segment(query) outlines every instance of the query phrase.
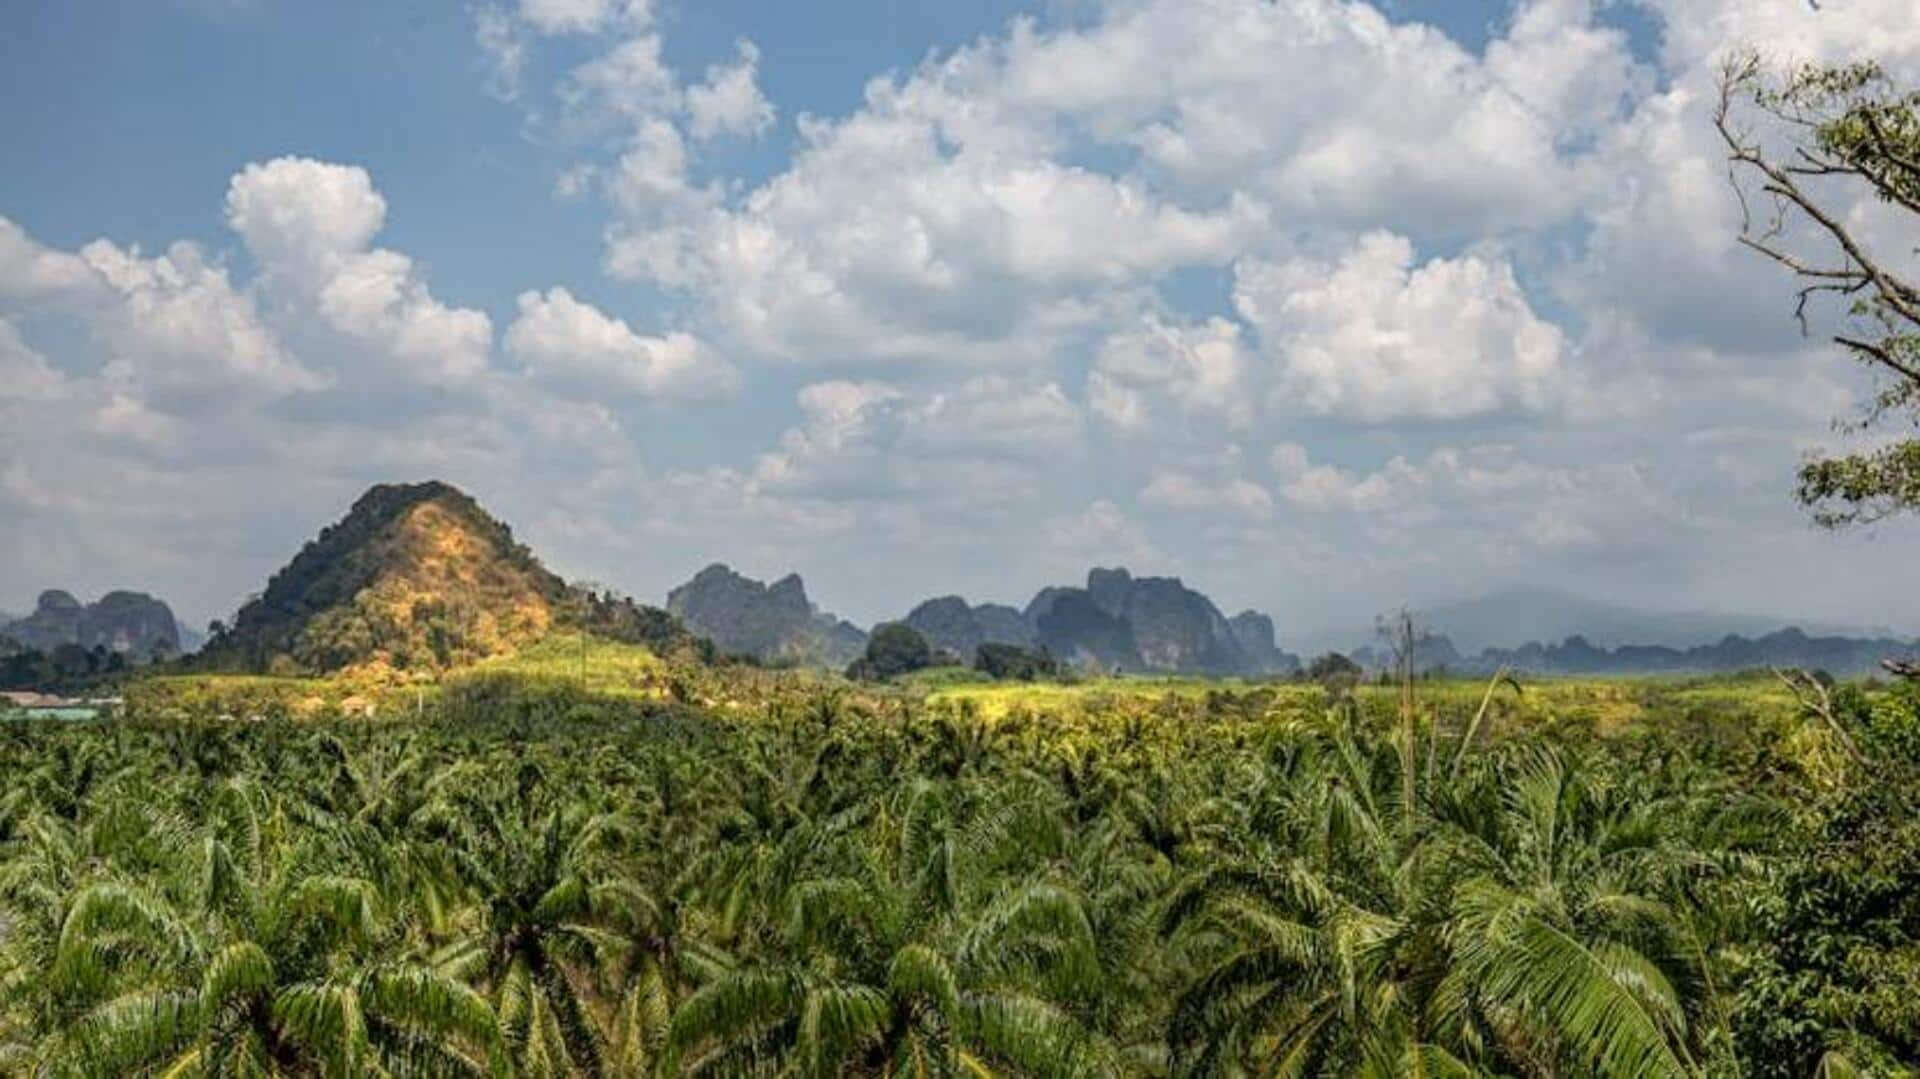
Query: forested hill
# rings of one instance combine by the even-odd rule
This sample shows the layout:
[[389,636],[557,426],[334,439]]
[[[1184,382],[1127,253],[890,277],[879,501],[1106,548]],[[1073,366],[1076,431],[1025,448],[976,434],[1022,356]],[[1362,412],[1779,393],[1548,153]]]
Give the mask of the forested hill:
[[321,672],[364,667],[445,669],[507,652],[560,628],[582,628],[662,648],[701,647],[668,613],[574,588],[548,569],[498,521],[469,496],[446,483],[431,482],[374,486],[358,499],[344,518],[320,532],[210,639],[196,663],[210,669]]

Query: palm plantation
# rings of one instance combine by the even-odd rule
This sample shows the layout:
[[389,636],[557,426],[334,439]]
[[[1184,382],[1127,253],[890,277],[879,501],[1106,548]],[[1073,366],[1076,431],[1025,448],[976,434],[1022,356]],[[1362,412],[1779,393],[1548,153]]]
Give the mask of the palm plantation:
[[[875,692],[849,696],[746,674],[765,707],[738,719],[581,691],[545,722],[492,702],[475,713],[454,693],[420,721],[12,725],[0,734],[0,766],[15,777],[0,811],[0,1071],[7,1075],[827,1076],[1672,1075],[1895,1073],[1919,1044],[1912,1002],[1875,981],[1915,964],[1914,934],[1897,904],[1846,945],[1847,962],[1818,964],[1779,937],[1781,919],[1832,923],[1835,886],[1808,858],[1841,829],[1905,838],[1911,827],[1878,797],[1915,769],[1913,696],[1843,694],[1836,715],[1860,757],[1839,754],[1828,718],[1736,719],[1619,734],[1503,722],[1502,703],[1460,712],[1420,700],[1240,696],[1112,703],[1070,715],[1013,714],[992,721]],[[1871,848],[1874,881],[1913,879],[1912,850],[1889,838]]]

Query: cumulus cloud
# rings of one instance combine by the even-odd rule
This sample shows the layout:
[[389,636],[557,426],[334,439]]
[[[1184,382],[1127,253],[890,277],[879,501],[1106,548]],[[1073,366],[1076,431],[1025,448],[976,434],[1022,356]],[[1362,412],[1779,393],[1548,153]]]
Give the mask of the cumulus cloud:
[[958,499],[1004,497],[1010,490],[1028,494],[1036,467],[1075,452],[1083,424],[1079,410],[1056,384],[1025,383],[989,374],[948,389],[915,393],[878,381],[836,380],[808,385],[796,396],[804,422],[782,434],[778,447],[759,458],[751,477],[759,490],[812,498],[862,499],[949,492]]
[[1310,410],[1371,421],[1406,419],[1456,419],[1510,409],[1541,411],[1549,406],[1569,382],[1564,334],[1535,314],[1506,261],[1474,255],[1416,263],[1412,242],[1392,233],[1372,232],[1332,263],[1309,259],[1243,262],[1236,270],[1235,305],[1242,317],[1259,330],[1263,346],[1283,371],[1279,393]]
[[538,32],[549,35],[591,33],[600,31],[616,23],[623,23],[633,26],[645,26],[652,18],[651,0],[520,0],[518,12],[521,19]]
[[506,333],[503,345],[535,374],[611,388],[647,397],[700,399],[730,395],[739,386],[739,372],[698,338],[682,331],[654,337],[638,334],[623,320],[609,316],[592,305],[575,299],[568,290],[557,286],[544,293],[529,290],[518,297],[519,314]]
[[386,204],[364,168],[295,157],[250,164],[231,180],[227,197],[227,220],[262,265],[268,288],[280,288],[314,310],[328,327],[361,343],[381,348],[395,363],[381,374],[398,374],[431,384],[455,385],[472,381],[487,369],[493,336],[491,318],[481,310],[448,306],[435,298],[410,256],[370,245],[385,221]]
[[300,363],[262,321],[252,297],[234,288],[224,268],[209,261],[197,246],[182,241],[153,259],[105,240],[92,241],[74,253],[45,248],[12,223],[0,217],[0,298],[44,304],[77,316],[98,347],[99,372],[119,383],[175,398],[198,396],[213,388],[272,396],[320,386],[323,378]]
[[248,164],[230,180],[226,201],[227,223],[238,233],[254,255],[270,265],[325,271],[331,258],[366,250],[385,223],[386,201],[374,188],[370,174],[363,168],[297,157],[280,157],[267,162]]
[[1214,485],[1183,472],[1164,471],[1155,475],[1140,493],[1141,499],[1147,503],[1178,510],[1223,510],[1258,519],[1271,517],[1274,506],[1273,499],[1266,489],[1248,480],[1235,478]]
[[1083,422],[1081,411],[1057,383],[1024,381],[997,373],[970,378],[952,389],[936,391],[904,414],[904,445],[913,450],[950,455],[976,454],[1015,459],[1032,459],[1072,452],[1081,437]]
[[707,139],[722,135],[758,135],[771,127],[775,117],[775,108],[762,94],[757,84],[759,50],[752,42],[743,41],[737,44],[738,56],[733,64],[708,67],[705,82],[688,89],[686,97],[689,130],[696,138]]
[[0,405],[27,404],[57,399],[63,391],[65,378],[53,369],[44,356],[28,344],[10,321],[0,317]]
[[1255,211],[1243,202],[1210,211],[1191,211],[1159,202],[1138,185],[1046,161],[1014,162],[947,152],[936,131],[921,118],[859,116],[834,126],[809,125],[800,164],[753,196],[743,210],[708,208],[652,227],[615,230],[609,260],[615,271],[696,292],[715,328],[757,355],[796,362],[926,360],[977,364],[1018,362],[1047,355],[1064,339],[1099,321],[1105,293],[1190,263],[1216,261],[1233,250]]
[[1291,504],[1312,512],[1356,514],[1378,521],[1387,536],[1397,530],[1438,542],[1445,533],[1479,535],[1484,546],[1508,550],[1517,542],[1540,551],[1646,547],[1662,539],[1660,530],[1696,530],[1705,523],[1639,461],[1617,461],[1588,464],[1551,464],[1530,460],[1512,445],[1490,444],[1464,448],[1442,447],[1417,460],[1398,454],[1373,471],[1358,474],[1332,465],[1314,463],[1303,446],[1284,444],[1275,449],[1272,459],[1282,497]]
[[95,272],[77,254],[49,249],[36,242],[15,222],[0,215],[0,297],[22,300],[70,297],[98,286]]
[[[617,417],[595,401],[576,402],[494,367],[488,316],[435,300],[411,257],[373,245],[388,208],[363,169],[292,158],[251,165],[232,178],[227,219],[257,268],[251,280],[235,281],[224,264],[195,244],[178,242],[155,255],[101,238],[70,252],[47,246],[0,218],[0,516],[18,524],[0,543],[10,584],[68,582],[84,587],[133,583],[163,591],[188,614],[223,612],[245,580],[262,578],[338,507],[371,482],[435,475],[474,485],[505,483],[509,514],[512,491],[551,488],[541,477],[592,467],[632,466],[633,447]],[[671,389],[684,377],[670,355],[659,366]],[[392,392],[414,384],[436,388],[420,395]]]
[[[1411,238],[1473,236],[1548,225],[1575,214],[1592,183],[1590,142],[1646,78],[1619,31],[1596,24],[1589,4],[1560,0],[1529,4],[1497,47],[1478,57],[1428,27],[1392,23],[1372,6],[1313,0],[1279,2],[1151,0],[1102,8],[1090,19],[1047,30],[1027,21],[898,77],[870,82],[863,107],[840,120],[804,119],[799,150],[786,170],[721,207],[708,201],[662,217],[654,204],[610,231],[608,263],[617,273],[687,291],[703,302],[714,332],[766,356],[819,363],[854,358],[1010,362],[1046,354],[1101,332],[1146,289],[1183,267],[1220,266],[1309,220],[1327,228],[1392,226]],[[1141,389],[1107,374],[1095,389],[1112,417],[1133,410]],[[1117,166],[1098,170],[1078,163],[1089,148]]]
[[1044,532],[1049,552],[1056,564],[1080,569],[1092,565],[1125,565],[1136,569],[1161,562],[1164,557],[1142,530],[1120,507],[1110,500],[1098,499],[1081,512],[1055,516],[1046,520]]
[[[1371,604],[1385,592],[1516,571],[1665,573],[1675,589],[1723,570],[1700,550],[1803,551],[1787,492],[1794,455],[1859,388],[1792,333],[1787,284],[1734,247],[1723,160],[1706,123],[1717,53],[1746,40],[1782,55],[1883,58],[1904,75],[1920,55],[1903,0],[1760,4],[1731,0],[1643,0],[1659,39],[1638,54],[1604,1],[1520,0],[1484,45],[1465,45],[1382,4],[1339,0],[1125,0],[1019,21],[869,82],[858,105],[834,116],[796,114],[794,139],[755,152],[752,176],[726,176],[727,138],[765,136],[783,116],[758,83],[779,57],[745,42],[691,59],[648,5],[624,0],[493,0],[474,8],[473,35],[494,93],[513,97],[572,214],[604,213],[600,289],[558,276],[509,284],[504,310],[433,292],[429,255],[381,245],[391,207],[363,168],[297,158],[260,162],[233,179],[226,217],[250,258],[227,265],[218,245],[42,244],[0,219],[0,514],[88,538],[88,552],[214,590],[213,572],[170,557],[164,537],[189,535],[219,562],[272,568],[313,516],[371,479],[434,473],[472,481],[502,514],[550,531],[556,559],[621,581],[737,550],[796,567],[829,566],[870,605],[972,580],[1009,595],[1005,550],[1019,550],[1023,585],[1076,576],[1088,561],[1161,562],[1239,576],[1285,622],[1295,600]],[[658,470],[635,463],[684,433],[679,409],[628,430],[647,402],[725,396],[746,398]],[[56,572],[63,554],[0,539],[17,574]],[[212,491],[261,493],[188,516],[177,509]],[[110,547],[121,536],[149,537],[146,554]]]
[[1122,430],[1138,431],[1152,426],[1150,398],[1164,397],[1185,414],[1209,417],[1236,429],[1246,426],[1254,415],[1249,383],[1249,363],[1239,324],[1217,317],[1195,325],[1171,324],[1151,316],[1135,327],[1112,333],[1102,342],[1088,382],[1089,405],[1102,420]]
[[676,75],[663,60],[661,37],[650,33],[622,39],[607,51],[574,69],[562,89],[562,95],[576,117],[602,123],[612,120],[631,122],[652,120],[675,110],[681,101],[681,90]]

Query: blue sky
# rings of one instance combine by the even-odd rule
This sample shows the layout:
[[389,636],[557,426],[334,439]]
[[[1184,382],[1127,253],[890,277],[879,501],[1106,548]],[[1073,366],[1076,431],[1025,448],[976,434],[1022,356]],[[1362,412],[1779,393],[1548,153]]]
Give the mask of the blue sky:
[[724,2],[589,0],[311,4],[272,0],[10,5],[0,43],[0,142],[0,382],[0,517],[0,607],[21,608],[40,587],[151,589],[197,622],[225,613],[368,482],[434,475],[467,486],[563,570],[654,598],[713,558],[768,578],[797,568],[823,605],[872,621],[940,591],[1013,602],[1100,562],[1183,575],[1233,609],[1271,610],[1284,639],[1510,583],[1550,584],[1634,603],[1912,626],[1888,582],[1914,583],[1906,524],[1846,538],[1815,533],[1789,499],[1792,467],[1859,398],[1861,379],[1787,320],[1788,285],[1733,247],[1731,204],[1704,111],[1718,57],[1745,44],[1787,55],[1920,66],[1920,27],[1900,0],[1836,0],[1818,13],[1789,0],[1164,0]]

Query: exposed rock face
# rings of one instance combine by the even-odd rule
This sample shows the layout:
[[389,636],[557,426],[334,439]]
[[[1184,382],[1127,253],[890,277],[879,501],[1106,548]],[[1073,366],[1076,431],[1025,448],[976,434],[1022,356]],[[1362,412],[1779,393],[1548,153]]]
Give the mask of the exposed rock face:
[[1071,665],[1109,670],[1135,671],[1146,669],[1131,627],[1101,607],[1086,589],[1047,589],[1028,611],[1034,616],[1037,643],[1058,659]]
[[973,609],[974,617],[982,632],[982,643],[996,643],[1009,644],[1025,648],[1034,645],[1035,629],[1019,609],[1003,604],[981,604]]
[[1010,644],[1025,647],[1033,644],[1034,628],[1017,609],[1003,605],[991,604],[972,606],[959,596],[946,596],[922,602],[903,621],[922,635],[933,648],[952,652],[966,662],[971,662],[979,646],[986,643]]
[[808,599],[801,577],[792,573],[770,585],[741,575],[719,563],[708,566],[668,595],[668,608],[694,632],[710,638],[724,652],[755,657],[763,661],[840,667],[860,656],[865,648],[866,634],[853,625],[817,609]]
[[1023,611],[992,603],[973,607],[955,595],[921,603],[904,619],[936,646],[969,657],[983,643],[1004,643],[1026,648],[1042,648],[1066,665],[1108,670],[1258,675],[1290,672],[1299,668],[1299,659],[1276,648],[1272,619],[1250,610],[1229,621],[1205,595],[1188,588],[1176,577],[1135,577],[1125,568],[1091,569],[1084,588],[1052,586],[1039,590]]
[[1275,627],[1271,618],[1254,610],[1246,610],[1229,619],[1230,631],[1241,652],[1251,667],[1251,673],[1270,674],[1292,674],[1301,668],[1300,658],[1278,648],[1275,642]]
[[[1122,592],[1117,584],[1109,584],[1123,604],[1119,616],[1131,625],[1145,669],[1159,671],[1203,671],[1213,673],[1235,673],[1251,669],[1252,664],[1242,653],[1225,617],[1208,597],[1185,587],[1178,578],[1149,578],[1136,579]],[[1113,571],[1126,578],[1125,570]]]
[[1256,673],[1267,658],[1254,659],[1243,650],[1228,621],[1207,597],[1186,587],[1178,578],[1154,577],[1134,578],[1125,568],[1091,570],[1085,589],[1044,589],[1029,609],[1041,644],[1068,662],[1089,658],[1120,670],[1169,672]]
[[89,606],[62,590],[47,590],[39,596],[34,613],[0,627],[0,635],[32,650],[47,651],[69,643],[86,648],[102,647],[142,660],[154,657],[177,655],[180,651],[180,632],[169,606],[148,594],[125,591],[110,592]]

